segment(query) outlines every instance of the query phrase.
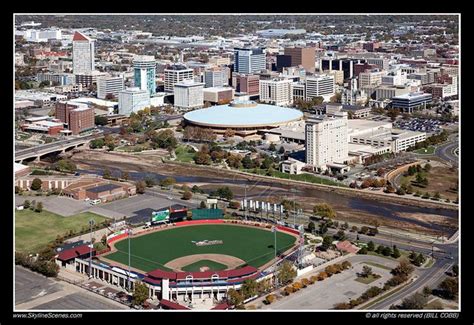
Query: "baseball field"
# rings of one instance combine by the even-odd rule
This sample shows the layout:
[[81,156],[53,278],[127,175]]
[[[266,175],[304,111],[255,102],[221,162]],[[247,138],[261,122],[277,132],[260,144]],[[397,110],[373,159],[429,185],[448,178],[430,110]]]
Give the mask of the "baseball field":
[[[185,262],[178,263],[180,270],[198,270],[201,266],[213,270],[219,270],[227,267],[232,268],[237,264],[247,264],[258,268],[274,258],[274,233],[265,229],[233,225],[194,225],[192,226],[178,227],[155,232],[130,239],[130,261],[131,267],[147,272],[157,269],[168,270],[177,270],[176,264],[173,260]],[[125,239],[115,243],[116,251],[105,256],[106,259],[128,265],[129,255],[128,257],[129,240]],[[280,254],[294,245],[296,240],[294,236],[281,232],[277,232],[277,249]],[[195,243],[203,240],[214,241],[223,241],[219,244],[199,246]],[[230,260],[234,259],[234,264],[226,262],[226,256]],[[222,258],[212,258],[216,256]]]

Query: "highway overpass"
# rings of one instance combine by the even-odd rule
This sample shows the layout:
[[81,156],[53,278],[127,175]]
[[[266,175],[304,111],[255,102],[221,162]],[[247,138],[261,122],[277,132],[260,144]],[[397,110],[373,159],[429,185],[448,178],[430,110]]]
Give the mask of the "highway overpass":
[[56,152],[60,153],[64,153],[65,151],[87,145],[90,141],[97,138],[102,136],[102,133],[95,133],[95,134],[79,137],[71,138],[47,144],[37,146],[30,148],[18,150],[15,153],[15,162],[22,163],[24,160],[33,158],[36,160],[40,160],[42,156]]

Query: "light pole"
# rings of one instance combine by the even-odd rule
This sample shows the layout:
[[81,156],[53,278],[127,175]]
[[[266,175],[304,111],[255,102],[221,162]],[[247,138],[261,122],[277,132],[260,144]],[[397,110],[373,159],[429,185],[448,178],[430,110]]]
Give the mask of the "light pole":
[[89,249],[90,247],[89,254],[89,278],[91,278],[91,274],[92,256],[92,245],[93,247],[92,238],[92,227],[94,224],[94,219],[90,219],[89,221],[90,229],[90,244]]
[[244,215],[246,222],[247,220],[247,184],[245,184],[245,188],[244,201],[245,205],[244,203]]
[[130,246],[130,242],[131,228],[129,228],[127,229],[128,235],[128,266],[127,283],[129,293],[130,291],[130,273],[131,269],[130,265],[131,263]]

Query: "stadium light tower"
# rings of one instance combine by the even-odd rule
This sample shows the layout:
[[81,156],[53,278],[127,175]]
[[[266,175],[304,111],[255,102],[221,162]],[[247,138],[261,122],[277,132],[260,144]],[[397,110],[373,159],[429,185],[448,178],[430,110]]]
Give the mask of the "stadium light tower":
[[128,237],[128,266],[127,283],[128,290],[130,293],[130,275],[131,269],[130,265],[131,263],[130,246],[130,242],[131,228],[129,228],[127,229]]
[[90,219],[89,221],[90,229],[90,235],[89,258],[89,278],[91,278],[91,271],[92,249],[93,244],[92,241],[92,227],[94,224],[94,219]]

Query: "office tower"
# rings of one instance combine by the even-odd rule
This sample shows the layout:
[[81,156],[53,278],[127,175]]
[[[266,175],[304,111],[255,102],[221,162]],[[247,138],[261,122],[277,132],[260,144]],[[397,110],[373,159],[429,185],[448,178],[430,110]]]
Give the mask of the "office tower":
[[293,101],[293,84],[292,80],[288,79],[278,78],[268,80],[260,80],[259,90],[259,99],[263,102],[282,106],[291,105]]
[[191,80],[185,80],[175,84],[174,87],[174,106],[187,109],[194,108],[198,108],[203,106],[203,95],[204,83],[198,83]]
[[124,90],[124,80],[122,76],[107,76],[103,77],[97,77],[97,98],[102,99],[106,99],[107,95],[117,97],[120,91]]
[[95,40],[93,40],[79,32],[75,32],[73,39],[73,74],[88,74],[95,70],[95,66],[94,58],[95,54]]
[[174,65],[164,70],[164,90],[167,92],[173,92],[174,86],[175,84],[184,80],[193,80],[194,76],[193,69],[188,69],[186,66],[177,64],[179,65]]
[[204,71],[204,80],[205,86],[206,88],[213,87],[220,87],[227,86],[228,84],[228,74],[226,70],[221,68],[211,68],[211,69]]
[[256,75],[233,74],[233,86],[236,90],[237,93],[245,93],[251,96],[258,95],[259,93],[259,77],[260,76]]
[[291,56],[291,66],[298,66],[300,65],[304,67],[304,69],[310,72],[315,72],[315,57],[316,55],[314,47],[289,47],[284,49],[284,54]]
[[306,78],[305,86],[306,100],[310,100],[315,97],[324,96],[333,96],[335,92],[335,87],[334,76],[330,75],[316,75],[318,76],[310,77]]
[[276,67],[278,72],[282,72],[283,70],[283,68],[291,67],[292,66],[291,61],[291,56],[289,55],[277,55],[276,58]]
[[154,56],[149,56],[141,55],[135,57],[133,61],[134,71],[134,86],[147,91],[152,95],[156,93],[156,79],[155,81],[156,73],[156,62]]
[[234,51],[235,72],[247,74],[258,72],[266,69],[266,57],[264,52],[261,48],[249,49],[235,48]]
[[146,107],[150,106],[150,94],[148,90],[142,90],[137,87],[129,88],[125,90],[119,92],[118,99],[119,97],[119,114],[121,114],[129,116],[132,112],[136,113],[136,112],[145,108]]

